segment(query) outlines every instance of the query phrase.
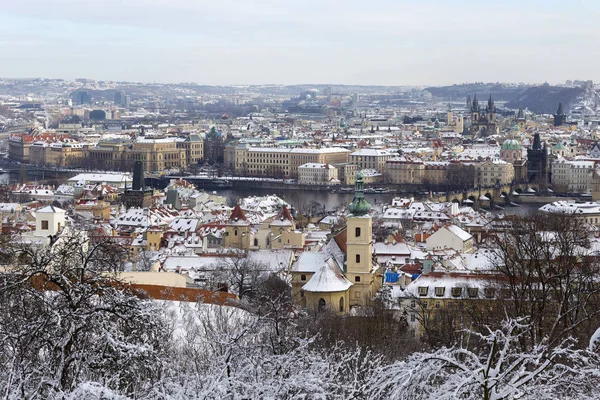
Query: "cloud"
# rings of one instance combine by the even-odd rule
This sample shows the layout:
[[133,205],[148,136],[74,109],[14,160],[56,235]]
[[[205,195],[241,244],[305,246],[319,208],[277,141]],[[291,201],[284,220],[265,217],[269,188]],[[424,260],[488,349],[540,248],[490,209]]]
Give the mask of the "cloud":
[[19,0],[4,4],[0,16],[0,51],[12,61],[0,66],[0,76],[19,76],[26,71],[28,76],[93,77],[118,80],[195,81],[214,84],[325,82],[377,84],[407,84],[448,83],[473,80],[510,81],[584,79],[599,78],[594,65],[599,56],[597,48],[600,32],[596,23],[599,7],[595,2],[519,1],[490,2],[462,1],[345,0],[222,0],[208,1],[186,0],[52,0]]

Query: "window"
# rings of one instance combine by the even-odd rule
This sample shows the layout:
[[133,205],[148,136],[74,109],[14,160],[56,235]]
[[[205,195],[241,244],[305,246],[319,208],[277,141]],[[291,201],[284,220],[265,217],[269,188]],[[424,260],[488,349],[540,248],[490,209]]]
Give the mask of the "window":
[[415,314],[411,314],[410,318],[411,322],[415,322],[416,318]]
[[473,298],[477,297],[478,293],[478,289],[476,288],[468,288],[468,294],[470,298]]
[[301,281],[306,281],[306,275],[304,274],[303,273],[300,277]]
[[258,240],[256,237],[254,240],[254,246],[258,246],[259,244]]
[[435,295],[438,297],[444,296],[445,291],[445,287],[436,287],[435,290]]
[[437,308],[440,308],[440,303],[438,300],[435,304],[436,309]]
[[234,236],[237,236],[238,234],[238,232],[236,228],[234,231]]
[[414,308],[416,306],[416,302],[415,300],[411,300],[410,306],[412,307],[410,308]]
[[300,292],[300,297],[304,297],[304,292],[302,289]]
[[484,294],[486,298],[492,298],[494,297],[495,291],[493,288],[485,288],[484,290]]
[[342,296],[339,301],[339,310],[340,312],[344,312],[344,299]]
[[453,297],[460,297],[462,293],[462,288],[458,287],[454,287],[451,289],[451,293]]
[[360,227],[356,227],[355,230],[355,237],[358,237],[356,238],[360,237],[361,233],[361,229]]
[[41,223],[41,229],[47,230],[48,228],[49,230],[49,222],[46,220],[42,220]]
[[418,292],[420,296],[426,296],[428,292],[428,287],[418,287]]
[[324,299],[322,298],[320,298],[318,302],[318,310],[320,311],[324,311],[326,306],[326,303]]
[[360,282],[361,280],[360,276],[355,276],[355,282]]
[[360,263],[360,254],[356,254],[355,259],[356,263]]
[[428,305],[427,301],[423,301],[422,304],[422,306],[425,310],[428,306]]
[[355,299],[360,299],[361,297],[361,292],[357,291],[356,293],[355,291]]

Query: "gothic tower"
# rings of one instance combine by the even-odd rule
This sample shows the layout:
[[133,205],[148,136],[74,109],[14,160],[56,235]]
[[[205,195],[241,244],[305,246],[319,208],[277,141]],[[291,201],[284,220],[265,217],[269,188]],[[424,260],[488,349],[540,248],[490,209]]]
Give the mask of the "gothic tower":
[[566,114],[564,113],[562,103],[559,103],[558,106],[556,113],[554,115],[554,126],[561,126],[565,125],[566,119]]

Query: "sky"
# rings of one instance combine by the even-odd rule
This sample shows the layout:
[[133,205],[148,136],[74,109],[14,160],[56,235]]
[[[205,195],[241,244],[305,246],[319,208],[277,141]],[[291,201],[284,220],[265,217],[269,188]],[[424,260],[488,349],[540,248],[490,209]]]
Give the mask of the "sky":
[[193,82],[210,85],[251,84],[293,84],[440,85],[477,81],[494,82],[561,83],[568,79],[600,80],[600,1],[566,0],[430,0],[414,1],[392,0],[140,0],[2,0],[0,10],[0,78],[86,78],[103,80],[147,82]]

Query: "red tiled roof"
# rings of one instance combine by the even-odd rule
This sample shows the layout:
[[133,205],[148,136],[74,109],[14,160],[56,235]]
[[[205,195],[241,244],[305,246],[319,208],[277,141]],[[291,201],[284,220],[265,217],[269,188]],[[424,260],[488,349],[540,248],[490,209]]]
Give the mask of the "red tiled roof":
[[279,211],[275,219],[277,220],[286,219],[293,222],[293,218],[285,205],[283,205]]
[[232,212],[230,217],[229,220],[232,221],[241,220],[245,221],[247,220],[244,213],[239,205],[236,205]]

